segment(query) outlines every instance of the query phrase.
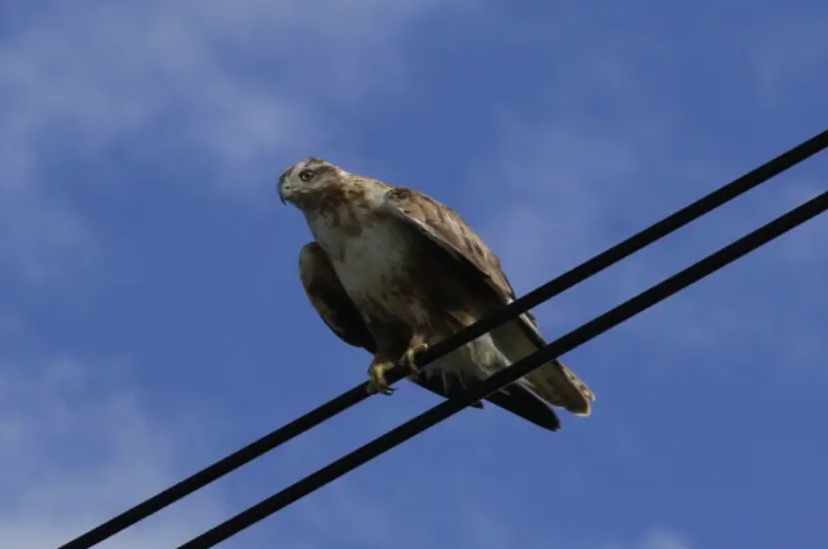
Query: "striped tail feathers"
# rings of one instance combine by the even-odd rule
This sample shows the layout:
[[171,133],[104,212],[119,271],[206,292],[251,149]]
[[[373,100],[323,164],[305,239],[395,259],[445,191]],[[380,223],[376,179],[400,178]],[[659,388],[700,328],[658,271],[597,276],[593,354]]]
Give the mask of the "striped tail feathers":
[[[587,416],[591,414],[591,403],[595,401],[595,395],[583,381],[570,369],[556,359],[544,364],[522,379],[521,384],[535,393],[550,405],[563,408],[576,415]],[[527,312],[491,331],[496,343],[512,364],[537,351],[546,343],[539,331],[536,320]]]
[[591,412],[591,404],[595,399],[595,395],[583,381],[570,369],[556,359],[545,364],[535,370],[524,378],[533,392],[553,406],[561,407],[576,415],[583,416],[589,416]]

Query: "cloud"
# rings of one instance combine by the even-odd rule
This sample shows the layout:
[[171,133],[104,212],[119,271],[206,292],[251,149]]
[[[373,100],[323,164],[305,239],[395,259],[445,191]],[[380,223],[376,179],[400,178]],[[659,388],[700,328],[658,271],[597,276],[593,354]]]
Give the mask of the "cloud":
[[645,538],[642,544],[640,545],[641,549],[690,549],[689,543],[681,537],[667,530],[652,530]]
[[[152,422],[142,410],[134,393],[118,383],[100,383],[107,374],[96,372],[87,364],[63,356],[41,361],[3,360],[0,369],[0,468],[6,472],[0,479],[0,546],[10,549],[54,548],[145,498],[174,481],[184,472],[175,464],[186,446],[187,431]],[[207,528],[225,513],[222,502],[213,495],[195,497],[120,535],[101,546],[114,548],[167,547],[180,543]],[[98,364],[101,369],[112,365]]]
[[[493,244],[501,253],[505,262],[516,266],[516,285],[527,284],[529,273],[548,270],[551,265],[561,268],[574,265],[584,258],[586,244],[591,250],[607,239],[607,212],[627,190],[623,184],[638,173],[638,153],[629,144],[593,127],[579,126],[577,122],[550,117],[550,122],[540,132],[536,128],[537,120],[525,127],[515,119],[501,121],[502,146],[498,154],[481,168],[481,175],[472,179],[486,178],[502,182],[507,199],[499,201],[489,226],[481,229],[493,235]],[[554,238],[540,238],[534,235],[554,235]],[[595,157],[601,158],[601,162],[590,162]]]
[[787,5],[782,9],[763,10],[755,15],[752,24],[755,31],[749,35],[745,47],[749,64],[757,85],[755,91],[767,108],[784,107],[793,115],[797,110],[797,101],[803,91],[822,87],[819,81],[824,76],[819,70],[828,59],[828,45],[821,39],[828,13],[824,6],[816,3],[798,6]]
[[[480,199],[486,222],[479,230],[499,253],[519,295],[528,291],[704,195],[796,143],[788,140],[769,150],[763,141],[747,162],[741,158],[751,144],[735,142],[720,148],[713,119],[706,127],[691,111],[694,97],[679,93],[665,99],[649,71],[635,65],[635,55],[624,56],[623,46],[609,55],[616,60],[612,78],[606,78],[606,64],[598,63],[582,68],[577,80],[604,81],[601,98],[583,91],[582,82],[557,81],[552,98],[525,115],[521,109],[500,107],[492,115],[499,123],[498,141],[478,156],[468,180],[499,191],[495,200]],[[817,313],[809,293],[828,267],[828,258],[816,240],[825,230],[828,220],[822,215],[740,262],[756,272],[748,284],[733,274],[744,267],[728,267],[691,290],[673,298],[624,326],[627,334],[645,341],[654,339],[671,348],[715,349],[738,332],[746,336],[766,338],[784,328],[792,339],[803,337],[803,330],[778,326],[772,314],[745,315],[757,301],[781,314],[801,317],[806,328]],[[824,158],[815,158],[644,250],[558,298],[551,307],[537,309],[542,320],[557,328],[575,328],[574,318],[585,321],[823,191]],[[797,278],[796,288],[788,288],[785,301],[771,305],[770,297],[784,278]],[[593,106],[595,102],[612,105],[610,117]],[[755,28],[740,37],[740,48],[756,33]],[[802,348],[813,348],[814,330],[806,330],[810,342]],[[675,329],[663,330],[666,322]]]
[[[600,533],[582,534],[563,524],[556,524],[554,503],[549,502],[544,520],[520,507],[509,508],[502,505],[506,498],[475,471],[464,470],[446,474],[436,470],[431,473],[441,476],[439,493],[398,479],[399,489],[390,488],[386,482],[401,472],[390,469],[375,474],[385,480],[381,484],[367,476],[361,481],[348,477],[331,485],[294,505],[289,521],[284,515],[267,519],[274,522],[271,532],[278,532],[286,544],[301,547],[328,547],[334,545],[343,547],[382,548],[391,543],[403,549],[426,547],[445,549],[460,547],[476,547],[482,549],[517,547],[529,549],[543,549],[553,544],[564,549],[691,549],[690,545],[682,536],[667,528],[651,528],[638,538],[620,542],[610,542]],[[256,532],[244,533],[245,539],[255,544]],[[375,462],[372,466],[376,472],[384,467]],[[263,539],[267,528],[263,526],[259,536]]]
[[[90,266],[97,256],[97,246],[90,230],[81,218],[58,197],[51,196],[47,191],[31,186],[17,186],[15,181],[20,174],[9,174],[9,164],[4,175],[10,179],[0,179],[0,267],[5,267],[16,274],[20,279],[29,283],[41,283],[54,278],[62,268],[71,265],[77,268]],[[12,185],[3,182],[11,181]]]
[[[402,39],[406,29],[439,6],[435,1],[386,3],[376,0],[314,3],[313,8],[298,0],[186,1],[173,3],[156,1],[91,3],[70,7],[54,3],[10,9],[9,20],[14,21],[0,41],[0,119],[0,264],[32,281],[45,281],[66,267],[89,264],[96,239],[75,199],[78,192],[93,186],[152,185],[159,180],[173,179],[184,185],[214,187],[233,194],[246,194],[264,177],[309,148],[331,147],[347,128],[342,115],[365,98],[405,90]],[[136,183],[135,166],[144,166]]]

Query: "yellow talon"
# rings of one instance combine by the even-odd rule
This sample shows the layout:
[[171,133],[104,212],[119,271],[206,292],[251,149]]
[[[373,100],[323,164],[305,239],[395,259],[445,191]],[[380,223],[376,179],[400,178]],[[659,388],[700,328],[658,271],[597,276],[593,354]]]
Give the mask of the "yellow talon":
[[419,343],[409,348],[404,354],[401,361],[401,364],[409,369],[413,373],[419,373],[419,368],[416,363],[416,359],[418,355],[426,351],[430,347],[425,343]]
[[378,362],[376,363],[372,363],[369,370],[370,381],[367,388],[369,394],[379,393],[385,395],[390,395],[394,392],[393,388],[389,386],[385,377],[387,372],[394,368],[394,364],[390,362]]

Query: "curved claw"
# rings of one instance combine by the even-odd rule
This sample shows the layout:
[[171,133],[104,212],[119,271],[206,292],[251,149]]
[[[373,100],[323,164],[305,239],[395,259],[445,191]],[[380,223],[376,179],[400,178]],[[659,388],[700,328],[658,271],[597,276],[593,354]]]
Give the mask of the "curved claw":
[[419,372],[419,368],[416,363],[416,359],[418,355],[426,351],[430,347],[425,343],[420,343],[410,347],[403,355],[400,362],[403,366],[407,367],[411,372],[415,374]]
[[386,372],[390,370],[394,367],[394,364],[389,362],[380,362],[378,363],[372,363],[369,369],[370,382],[367,387],[367,390],[369,394],[379,393],[387,396],[392,394],[396,390],[389,386],[385,377]]

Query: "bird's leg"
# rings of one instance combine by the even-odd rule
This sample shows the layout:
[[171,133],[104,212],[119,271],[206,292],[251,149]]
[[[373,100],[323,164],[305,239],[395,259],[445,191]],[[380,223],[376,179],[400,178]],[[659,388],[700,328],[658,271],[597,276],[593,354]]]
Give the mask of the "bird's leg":
[[379,393],[385,395],[390,395],[394,392],[394,388],[390,387],[385,377],[386,373],[395,367],[395,364],[380,354],[377,354],[371,363],[368,370],[370,381],[367,388],[369,394]]
[[419,372],[419,368],[416,363],[416,359],[418,355],[426,351],[429,347],[425,340],[426,339],[423,335],[417,334],[412,337],[408,348],[401,357],[400,364],[408,368],[411,372],[415,374]]

